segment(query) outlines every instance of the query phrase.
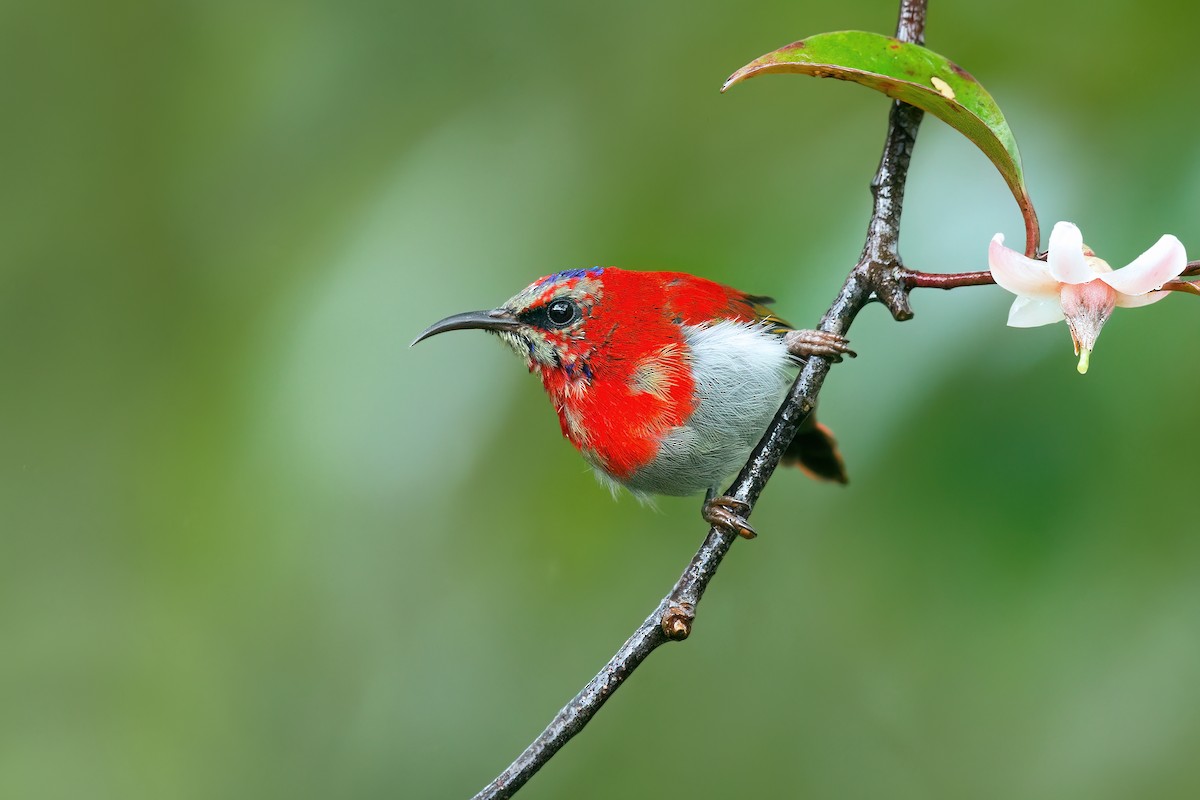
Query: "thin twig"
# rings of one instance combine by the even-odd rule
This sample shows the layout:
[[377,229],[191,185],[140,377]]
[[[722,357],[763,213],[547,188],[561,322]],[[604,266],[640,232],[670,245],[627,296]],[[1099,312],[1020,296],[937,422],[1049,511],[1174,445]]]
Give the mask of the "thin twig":
[[985,271],[945,274],[919,272],[904,270],[902,274],[902,281],[907,288],[932,288],[949,289],[968,286],[995,285],[995,279],[990,271]]
[[[901,270],[901,280],[907,289],[918,288],[929,288],[950,289],[968,286],[995,285],[996,281],[991,272],[985,271],[947,274],[929,273]],[[1163,284],[1162,290],[1200,294],[1200,281],[1195,282],[1176,279]],[[1192,276],[1200,274],[1200,261],[1188,263],[1180,276]]]
[[695,605],[737,536],[714,530],[710,531],[700,549],[671,591],[588,684],[560,711],[537,739],[507,768],[495,780],[476,795],[474,800],[509,798],[541,768],[558,750],[583,729],[600,708],[633,672],[656,648],[670,640],[686,638],[687,632],[678,632],[670,638],[665,631],[671,619],[685,620],[688,632]]
[[[475,796],[475,800],[498,800],[511,797],[567,742],[581,731],[630,674],[661,644],[689,636],[696,606],[737,535],[714,526],[675,586],[602,669],[556,716],[538,738],[498,777]],[[858,312],[873,298],[881,299],[897,319],[911,318],[898,249],[899,227],[905,180],[917,129],[924,113],[898,101],[893,103],[884,150],[872,187],[875,202],[862,255],[821,322],[822,330],[845,334]],[[812,411],[831,363],[825,358],[811,356],[799,374],[790,393],[726,495],[746,503],[752,509],[799,426]],[[897,38],[922,44],[927,0],[901,0]]]
[[1200,295],[1200,281],[1190,281],[1175,279],[1177,280],[1171,280],[1162,285],[1161,289],[1167,291],[1173,291]]

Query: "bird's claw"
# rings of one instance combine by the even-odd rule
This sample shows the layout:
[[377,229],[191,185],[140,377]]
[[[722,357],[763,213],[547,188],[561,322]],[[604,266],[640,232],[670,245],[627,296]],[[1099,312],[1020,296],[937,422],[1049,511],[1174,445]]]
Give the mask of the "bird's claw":
[[825,357],[836,363],[842,361],[842,355],[856,357],[856,353],[849,348],[847,340],[839,334],[818,330],[803,329],[790,331],[784,335],[785,344],[791,354],[802,358],[810,356],[820,356]]
[[710,524],[737,534],[746,539],[751,539],[757,537],[757,532],[747,521],[745,517],[751,510],[749,505],[728,496],[723,495],[707,499],[702,507],[702,517]]

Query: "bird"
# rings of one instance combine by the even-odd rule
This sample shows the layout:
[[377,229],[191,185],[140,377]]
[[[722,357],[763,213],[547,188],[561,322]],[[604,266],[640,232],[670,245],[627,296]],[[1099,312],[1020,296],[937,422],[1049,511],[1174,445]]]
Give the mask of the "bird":
[[[652,495],[686,496],[706,492],[701,514],[707,522],[750,539],[757,534],[746,520],[748,505],[717,492],[722,481],[739,470],[773,418],[801,365],[812,355],[838,361],[854,354],[843,337],[824,331],[795,329],[768,308],[772,300],[683,272],[633,270],[599,266],[564,270],[540,278],[495,309],[454,314],[430,325],[409,346],[450,330],[480,329],[497,335],[538,375],[557,413],[562,432],[609,488],[624,487],[643,500]],[[849,480],[833,434],[810,414],[785,452],[782,463],[797,465],[813,478],[845,484]]]

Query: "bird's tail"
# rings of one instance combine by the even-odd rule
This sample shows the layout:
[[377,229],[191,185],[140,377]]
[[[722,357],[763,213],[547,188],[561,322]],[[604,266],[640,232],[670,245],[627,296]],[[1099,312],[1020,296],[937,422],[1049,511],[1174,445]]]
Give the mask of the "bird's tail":
[[797,466],[810,477],[844,484],[848,483],[848,476],[834,437],[828,428],[815,420],[815,416],[811,414],[798,431],[783,456],[783,463]]

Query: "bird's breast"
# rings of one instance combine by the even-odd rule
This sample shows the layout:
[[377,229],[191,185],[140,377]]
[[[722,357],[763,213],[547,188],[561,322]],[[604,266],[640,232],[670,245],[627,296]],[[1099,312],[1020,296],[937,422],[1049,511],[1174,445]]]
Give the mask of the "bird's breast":
[[594,377],[583,391],[559,394],[555,399],[564,433],[601,474],[637,492],[677,495],[692,494],[714,486],[740,466],[774,414],[794,371],[781,338],[752,323],[723,321],[705,325],[681,326],[678,341],[643,351],[636,357],[594,368]]
[[617,481],[626,481],[655,458],[662,440],[672,430],[684,424],[694,414],[698,400],[689,350],[681,338],[676,340],[617,357],[597,358],[593,364],[591,377],[582,388],[558,393],[552,392],[564,434],[596,468]]
[[724,321],[709,325],[685,327],[685,339],[690,352],[696,401],[694,411],[687,419],[661,437],[654,459],[624,481],[634,491],[673,495],[689,495],[717,487],[741,467],[781,403],[796,369],[781,338],[758,324]]

